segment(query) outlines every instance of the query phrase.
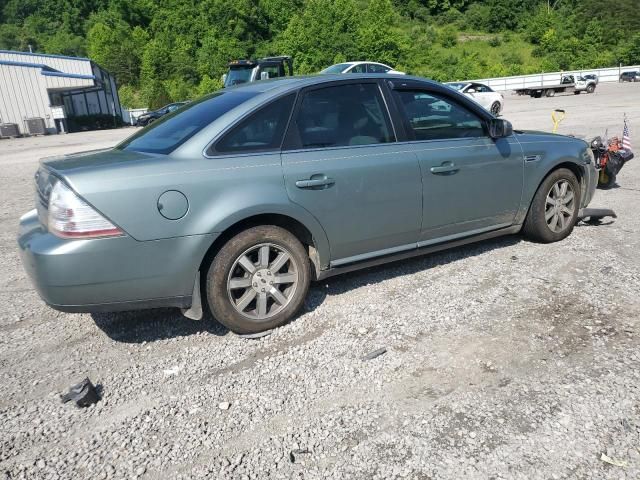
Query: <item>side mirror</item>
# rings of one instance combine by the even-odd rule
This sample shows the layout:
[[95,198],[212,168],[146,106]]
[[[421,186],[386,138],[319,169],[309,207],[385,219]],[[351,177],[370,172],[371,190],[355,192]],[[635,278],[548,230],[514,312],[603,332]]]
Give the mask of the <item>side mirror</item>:
[[265,71],[263,71],[262,73],[261,71],[260,78],[262,80],[268,80],[269,78],[269,73]]
[[494,118],[489,121],[489,133],[490,137],[494,139],[508,137],[513,134],[513,128],[511,122],[501,119]]
[[472,88],[467,90],[466,89],[466,93],[476,93],[476,90]]
[[226,73],[222,75],[222,81],[223,85],[226,83],[227,75]]

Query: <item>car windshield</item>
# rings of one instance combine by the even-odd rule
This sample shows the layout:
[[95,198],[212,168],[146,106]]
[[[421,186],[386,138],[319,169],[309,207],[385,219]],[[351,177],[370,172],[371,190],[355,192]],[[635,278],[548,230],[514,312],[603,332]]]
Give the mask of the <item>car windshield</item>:
[[329,67],[321,71],[320,73],[325,74],[342,73],[342,71],[349,67],[352,64],[346,63],[339,63],[341,64],[336,64]]
[[446,85],[456,90],[462,90],[468,84],[464,83],[450,83]]
[[254,67],[252,66],[245,66],[241,67],[237,67],[231,68],[227,74],[224,85],[226,87],[240,84],[249,82],[251,78],[251,74]]
[[163,117],[119,144],[115,149],[164,154],[169,154],[209,124],[227,112],[255,96],[258,92],[236,91],[229,92],[217,92],[192,102],[180,109]]

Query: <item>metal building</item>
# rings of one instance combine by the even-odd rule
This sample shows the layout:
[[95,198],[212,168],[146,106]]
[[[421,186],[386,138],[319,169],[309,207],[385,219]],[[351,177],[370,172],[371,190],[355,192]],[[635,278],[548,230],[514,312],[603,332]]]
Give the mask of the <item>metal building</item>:
[[122,119],[122,109],[119,101],[115,79],[111,75],[89,59],[52,55],[0,50],[0,136],[8,136],[17,129],[19,134],[60,133],[75,129],[88,129],[95,122]]

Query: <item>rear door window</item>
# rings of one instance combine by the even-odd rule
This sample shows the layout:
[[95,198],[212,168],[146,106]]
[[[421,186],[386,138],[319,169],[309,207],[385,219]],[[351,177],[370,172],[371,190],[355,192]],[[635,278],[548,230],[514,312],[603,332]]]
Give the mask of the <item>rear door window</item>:
[[115,149],[164,154],[169,154],[219,117],[256,95],[256,92],[239,91],[231,92],[227,91],[215,93],[189,103],[181,109],[162,117],[118,145]]
[[404,114],[409,131],[413,134],[415,140],[431,140],[450,139],[486,136],[482,119],[474,113],[445,96],[441,96],[435,93],[424,91],[401,90],[394,92],[401,110]]
[[357,64],[349,70],[349,73],[366,73],[367,69],[366,64]]
[[383,65],[373,64],[368,64],[368,72],[371,73],[386,73],[391,69]]
[[323,148],[360,145],[368,145],[393,142],[395,139],[384,101],[377,83],[341,85],[321,88],[304,92],[298,108],[289,130],[287,143],[290,149],[307,148]]
[[245,153],[280,149],[284,132],[297,94],[293,93],[269,103],[253,113],[221,138],[215,145],[215,149],[212,153]]

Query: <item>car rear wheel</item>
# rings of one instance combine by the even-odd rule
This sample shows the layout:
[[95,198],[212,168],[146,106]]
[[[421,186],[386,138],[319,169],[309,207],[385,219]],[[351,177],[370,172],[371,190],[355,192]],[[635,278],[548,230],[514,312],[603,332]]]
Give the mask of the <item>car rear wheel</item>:
[[206,289],[207,299],[213,316],[221,323],[236,333],[245,334],[258,333],[278,327],[290,320],[302,306],[308,290],[310,281],[310,267],[308,255],[300,241],[287,230],[274,226],[257,226],[241,232],[227,242],[212,261],[207,274]]
[[527,237],[539,242],[548,243],[559,241],[565,238],[572,232],[577,219],[581,196],[580,185],[575,175],[569,169],[561,168],[550,173],[539,187],[533,199],[523,227],[523,232]]
[[550,89],[546,91],[546,97],[554,97],[556,92],[552,89]]
[[595,91],[595,86],[593,85],[588,85],[586,89],[587,93],[591,94],[592,93]]
[[499,115],[501,110],[501,106],[499,102],[494,102],[492,105],[490,110],[491,112],[494,116],[498,116]]

